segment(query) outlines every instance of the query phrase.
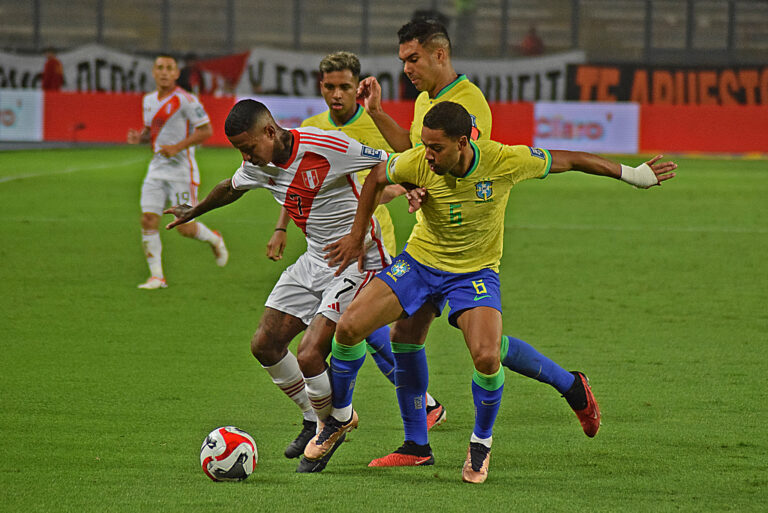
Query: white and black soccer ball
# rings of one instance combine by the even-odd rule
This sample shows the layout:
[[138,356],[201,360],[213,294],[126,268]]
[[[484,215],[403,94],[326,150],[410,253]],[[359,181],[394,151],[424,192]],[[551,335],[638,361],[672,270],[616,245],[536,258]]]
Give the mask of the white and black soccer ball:
[[202,470],[214,481],[240,481],[246,479],[253,471],[257,463],[258,455],[256,444],[254,440],[248,433],[233,426],[218,427],[208,435],[201,446],[200,459]]

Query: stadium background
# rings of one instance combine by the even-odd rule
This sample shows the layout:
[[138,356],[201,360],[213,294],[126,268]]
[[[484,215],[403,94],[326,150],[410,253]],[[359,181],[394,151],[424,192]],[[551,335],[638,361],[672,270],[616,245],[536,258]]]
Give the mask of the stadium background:
[[[225,511],[239,506],[259,511],[472,511],[489,506],[519,511],[763,511],[768,499],[765,426],[768,421],[766,358],[768,283],[766,76],[768,3],[760,1],[606,1],[334,2],[156,1],[0,0],[0,109],[6,122],[23,94],[38,95],[42,136],[34,142],[0,141],[0,172],[0,424],[0,511]],[[263,308],[263,300],[284,267],[304,250],[300,232],[292,226],[284,262],[270,263],[262,256],[277,214],[275,201],[260,193],[207,216],[226,235],[233,259],[224,270],[176,236],[163,237],[170,287],[153,296],[134,289],[146,272],[139,245],[137,194],[150,157],[146,148],[121,145],[127,127],[140,125],[140,91],[99,91],[95,79],[51,96],[36,89],[35,73],[11,75],[8,65],[39,71],[44,47],[56,46],[60,54],[99,48],[83,60],[96,70],[100,55],[142,64],[162,50],[214,60],[264,49],[316,64],[318,56],[339,47],[391,59],[396,50],[396,30],[417,9],[438,9],[447,16],[459,59],[489,61],[490,74],[505,66],[533,66],[555,56],[581,52],[584,60],[568,68],[566,94],[581,95],[580,82],[594,84],[591,96],[575,103],[532,101],[493,103],[496,127],[525,127],[516,142],[534,142],[538,109],[576,108],[575,122],[594,112],[636,113],[638,153],[616,158],[636,166],[657,149],[680,163],[678,178],[646,192],[584,176],[555,176],[518,187],[510,200],[504,260],[505,326],[563,364],[588,372],[603,410],[604,424],[597,438],[587,439],[562,399],[538,383],[509,374],[496,431],[490,478],[482,489],[463,487],[458,478],[472,416],[467,355],[455,331],[440,319],[431,329],[428,347],[433,391],[448,406],[449,420],[434,433],[435,468],[373,473],[364,464],[396,447],[403,431],[391,390],[369,361],[364,366],[355,396],[362,424],[320,476],[299,476],[281,449],[298,428],[297,414],[248,355],[248,342]],[[257,473],[239,487],[210,484],[197,463],[198,444],[214,426],[235,423],[255,435],[261,456]],[[240,156],[220,139],[198,152],[205,192],[236,169]],[[548,47],[543,58],[521,58],[514,47],[534,22]],[[639,76],[646,72],[650,93],[657,70],[661,102],[625,102]],[[233,97],[204,95],[218,128]],[[404,241],[413,220],[394,207],[399,242]],[[306,105],[319,98],[282,96],[269,99]],[[408,99],[390,104],[407,124]],[[684,101],[675,101],[668,90],[683,79]]]
[[[768,69],[764,58],[768,49],[768,3],[763,1],[647,0],[517,0],[398,2],[336,2],[295,0],[276,9],[267,2],[214,1],[208,0],[122,3],[103,0],[0,2],[0,141],[122,142],[123,126],[140,124],[139,116],[126,107],[136,101],[136,95],[152,89],[151,56],[161,51],[177,54],[183,66],[195,54],[206,84],[199,92],[215,123],[220,123],[236,97],[275,95],[304,98],[296,102],[275,100],[277,119],[289,125],[323,108],[316,84],[316,64],[325,52],[343,48],[360,53],[365,73],[376,74],[383,86],[388,109],[404,127],[410,122],[412,91],[395,56],[397,28],[414,13],[430,13],[445,20],[454,39],[456,68],[479,85],[491,103],[495,120],[515,119],[515,123],[495,122],[493,137],[503,142],[618,153],[673,151],[756,154],[764,152],[768,120],[763,113],[768,101]],[[82,94],[44,97],[31,92],[39,89],[44,48],[56,47],[65,70],[64,92]],[[535,57],[521,56],[519,43],[533,25],[544,40],[545,54]],[[558,107],[539,103],[555,101],[615,103],[606,109],[593,106]],[[97,115],[105,110],[118,113],[119,123]],[[220,130],[208,144],[228,145]],[[685,128],[699,126],[696,134]]]

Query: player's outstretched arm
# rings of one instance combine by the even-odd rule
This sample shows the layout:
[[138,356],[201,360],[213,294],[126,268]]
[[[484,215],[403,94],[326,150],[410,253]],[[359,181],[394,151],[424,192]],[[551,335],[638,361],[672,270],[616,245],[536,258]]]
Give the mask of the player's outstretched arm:
[[386,174],[386,162],[381,162],[372,168],[371,172],[366,178],[362,188],[352,228],[349,234],[323,248],[327,252],[325,256],[330,268],[339,265],[335,275],[339,276],[344,269],[356,259],[358,263],[358,269],[362,272],[365,253],[364,246],[365,237],[374,211],[379,202],[383,190],[389,183]]
[[402,152],[411,147],[409,131],[404,129],[392,118],[383,110],[381,103],[381,87],[375,77],[367,77],[360,82],[357,93],[357,98],[363,101],[363,106],[373,120],[377,128],[391,147],[397,152]]
[[266,256],[273,261],[281,260],[287,243],[287,235],[286,230],[290,221],[290,217],[285,207],[282,207],[272,236],[268,242]]
[[637,167],[632,167],[621,164],[590,153],[559,150],[551,150],[552,162],[550,173],[558,173],[573,170],[595,175],[612,177],[623,181],[637,187],[646,189],[676,176],[674,172],[678,165],[672,161],[658,162],[664,155],[658,155]]
[[234,189],[231,184],[231,179],[226,179],[221,182],[199,203],[193,207],[187,204],[177,205],[164,210],[164,214],[173,214],[177,219],[167,225],[166,229],[171,229],[179,225],[186,223],[195,218],[211,210],[224,206],[233,202],[240,198],[247,191]]

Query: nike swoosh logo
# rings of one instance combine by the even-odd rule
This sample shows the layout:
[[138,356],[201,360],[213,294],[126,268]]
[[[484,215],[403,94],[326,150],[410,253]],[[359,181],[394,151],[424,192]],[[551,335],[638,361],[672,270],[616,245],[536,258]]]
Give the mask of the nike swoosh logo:
[[494,406],[498,404],[499,404],[500,401],[497,401],[490,403],[485,402],[487,401],[481,400],[481,404],[485,406]]
[[474,299],[474,301],[477,301],[482,299],[491,297],[491,296],[487,294],[485,295],[479,296],[475,296]]
[[425,457],[425,458],[418,459],[415,461],[415,465],[418,466],[429,461],[429,457]]

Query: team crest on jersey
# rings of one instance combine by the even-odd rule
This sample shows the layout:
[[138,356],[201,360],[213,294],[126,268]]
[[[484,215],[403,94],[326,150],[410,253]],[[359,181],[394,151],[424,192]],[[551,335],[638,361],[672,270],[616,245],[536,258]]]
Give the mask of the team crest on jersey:
[[391,272],[394,277],[400,277],[409,272],[410,266],[407,261],[402,260],[398,260],[392,264],[391,268]]
[[361,155],[365,157],[380,159],[381,157],[381,150],[376,149],[363,145],[362,146]]
[[476,184],[476,194],[479,199],[483,201],[489,200],[493,194],[493,181],[482,181],[477,183]]
[[302,171],[301,177],[304,184],[308,189],[315,189],[320,185],[318,173],[316,169],[311,169]]
[[546,161],[546,157],[545,152],[541,149],[537,148],[529,147],[530,152],[532,156]]

